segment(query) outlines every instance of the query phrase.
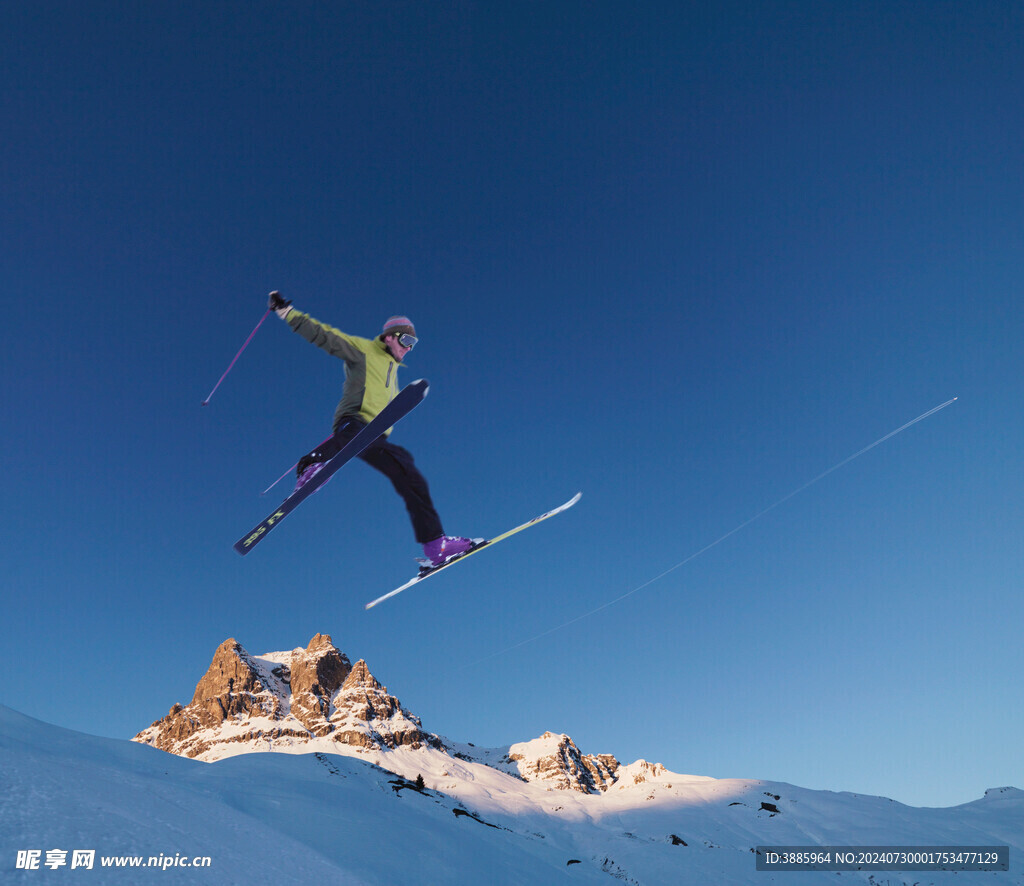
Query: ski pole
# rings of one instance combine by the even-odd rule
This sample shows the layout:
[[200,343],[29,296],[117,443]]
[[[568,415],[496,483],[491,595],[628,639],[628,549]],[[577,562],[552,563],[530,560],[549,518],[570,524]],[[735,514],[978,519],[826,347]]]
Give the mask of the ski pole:
[[[298,464],[297,462],[289,468],[276,480],[268,487],[260,493],[261,496],[265,495],[286,477],[286,476],[297,468]],[[333,433],[331,436],[322,441],[318,445],[317,450],[321,447],[333,437]]]
[[207,405],[215,392],[240,356],[252,339],[271,311],[273,309],[269,307],[265,313],[237,353],[206,399],[200,404],[203,406]]
[[289,474],[297,468],[297,462],[289,468],[276,480],[259,495],[261,496],[265,495],[269,492]]

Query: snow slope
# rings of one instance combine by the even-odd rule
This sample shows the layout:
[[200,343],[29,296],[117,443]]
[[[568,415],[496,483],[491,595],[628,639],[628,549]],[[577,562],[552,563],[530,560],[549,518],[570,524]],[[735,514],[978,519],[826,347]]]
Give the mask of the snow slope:
[[[607,877],[590,865],[567,865],[564,853],[543,839],[486,826],[468,815],[451,798],[397,786],[395,776],[364,762],[315,754],[299,755],[253,754],[210,765],[171,755],[132,742],[96,738],[53,727],[0,707],[0,881],[37,883],[65,877],[105,883],[294,883],[387,884],[410,881],[443,884],[497,883],[606,883]],[[102,870],[85,871],[15,870],[18,850],[54,850],[95,849],[99,855],[210,856],[210,869]]]
[[[35,721],[0,706],[0,878],[5,882],[40,882],[79,873],[15,870],[19,849],[95,849],[98,855],[211,856],[212,868],[90,872],[91,882],[243,883],[276,882],[480,884],[614,883],[799,884],[1024,884],[1024,792],[1011,788],[993,790],[976,802],[949,809],[915,809],[881,798],[817,791],[761,781],[684,776],[639,761],[628,768],[630,775],[599,795],[551,789],[480,761],[504,756],[462,745],[455,757],[433,748],[352,749],[345,757],[305,748],[305,754],[248,753],[209,764],[167,754],[137,743],[89,737]],[[882,873],[824,873],[774,874],[755,871],[754,845],[1010,844],[1012,865],[1008,873]],[[418,792],[411,783],[422,774],[427,790]]]

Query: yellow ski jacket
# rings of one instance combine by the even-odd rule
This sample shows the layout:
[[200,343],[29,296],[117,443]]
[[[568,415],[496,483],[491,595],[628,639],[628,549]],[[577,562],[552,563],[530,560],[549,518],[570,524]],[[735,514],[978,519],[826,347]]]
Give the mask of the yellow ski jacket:
[[[398,393],[398,370],[401,365],[392,355],[381,339],[367,339],[347,334],[292,308],[285,320],[294,331],[313,344],[345,362],[345,380],[342,396],[335,411],[333,425],[335,430],[344,418],[357,416],[369,423]],[[390,427],[385,433],[390,434]]]

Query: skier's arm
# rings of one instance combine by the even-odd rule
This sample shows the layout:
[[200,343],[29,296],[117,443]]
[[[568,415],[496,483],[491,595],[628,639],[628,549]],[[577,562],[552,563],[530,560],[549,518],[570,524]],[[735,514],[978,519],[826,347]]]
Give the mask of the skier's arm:
[[347,361],[357,361],[362,359],[362,349],[358,346],[364,341],[340,331],[294,309],[290,300],[286,300],[276,291],[270,294],[269,306],[296,332],[304,338],[332,355]]

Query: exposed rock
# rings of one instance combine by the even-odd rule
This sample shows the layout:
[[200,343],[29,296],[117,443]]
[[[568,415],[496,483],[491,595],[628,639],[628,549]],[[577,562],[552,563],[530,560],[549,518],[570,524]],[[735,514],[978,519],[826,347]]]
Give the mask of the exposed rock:
[[334,697],[331,724],[337,740],[363,747],[388,747],[409,746],[419,749],[424,743],[440,749],[444,746],[437,737],[423,732],[420,720],[405,710],[394,696],[371,675],[364,661],[360,659],[351,669],[339,691]]
[[[278,680],[265,672],[237,641],[230,637],[219,646],[205,675],[200,679],[190,704],[186,708],[176,703],[167,715],[135,738],[163,750],[186,756],[197,757],[207,752],[212,744],[210,733],[228,721],[245,720],[256,717],[271,721],[282,720],[282,700],[277,689]],[[272,732],[278,734],[290,731],[263,728],[262,733]]]
[[568,735],[546,732],[537,739],[498,749],[479,750],[468,744],[461,750],[449,749],[439,737],[423,730],[420,719],[405,709],[371,673],[363,659],[354,664],[334,645],[330,636],[317,633],[305,648],[253,656],[232,638],[219,645],[188,706],[175,704],[167,715],[136,735],[135,740],[181,756],[210,760],[253,751],[314,751],[327,754],[334,743],[368,751],[430,747],[466,761],[483,762],[524,780],[538,782],[551,789],[593,793],[629,788],[665,774],[664,767],[641,760],[624,768],[612,755],[584,755]]
[[329,723],[332,697],[342,685],[352,669],[349,659],[335,647],[329,636],[317,633],[311,640],[306,650],[293,652],[290,670],[291,712],[313,735],[322,736],[329,734],[333,728]]
[[612,755],[583,755],[569,736],[545,732],[541,737],[533,741],[514,745],[509,749],[508,760],[515,764],[520,775],[528,781],[539,780],[549,782],[554,789],[593,793],[606,791],[616,780],[620,764]]
[[662,764],[650,763],[645,760],[639,760],[629,766],[633,784],[641,784],[659,777],[667,772],[666,768]]
[[407,712],[370,673],[362,660],[353,667],[347,657],[337,649],[328,635],[316,634],[306,648],[252,657],[233,637],[219,646],[206,673],[199,681],[189,706],[174,704],[168,715],[135,736],[135,740],[182,756],[213,759],[243,750],[267,750],[283,742],[291,747],[317,737],[365,748],[429,745],[442,748],[439,738],[423,732],[419,719]]
[[202,726],[213,726],[230,717],[245,716],[257,711],[276,720],[280,715],[279,699],[262,684],[258,666],[240,644],[232,638],[227,640],[218,647],[209,668],[197,685],[190,707]]

